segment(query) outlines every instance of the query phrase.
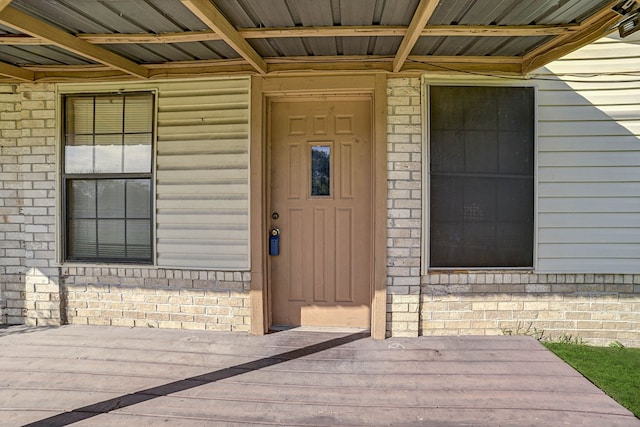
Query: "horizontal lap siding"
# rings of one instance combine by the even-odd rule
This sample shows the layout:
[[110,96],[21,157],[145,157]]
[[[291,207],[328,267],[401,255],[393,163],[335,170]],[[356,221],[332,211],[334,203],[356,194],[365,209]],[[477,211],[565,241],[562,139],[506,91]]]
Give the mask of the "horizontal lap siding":
[[[577,273],[640,273],[640,82],[637,76],[624,76],[627,72],[637,71],[640,64],[640,43],[636,41],[622,41],[606,38],[549,65],[550,72],[539,81],[538,220],[538,270],[542,272]],[[566,73],[591,73],[600,74],[577,84],[577,76],[561,76]]]
[[159,83],[158,107],[157,186],[156,195],[157,249],[158,266],[236,270],[249,268],[249,230],[248,142],[249,80],[244,78],[180,83]]

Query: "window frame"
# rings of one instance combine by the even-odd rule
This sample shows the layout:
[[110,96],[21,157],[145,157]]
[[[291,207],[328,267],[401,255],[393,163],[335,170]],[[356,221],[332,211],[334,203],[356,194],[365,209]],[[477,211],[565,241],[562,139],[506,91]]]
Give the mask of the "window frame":
[[[59,236],[57,240],[58,260],[60,264],[76,264],[84,266],[97,265],[111,265],[116,264],[153,266],[156,262],[155,220],[156,160],[157,132],[157,111],[158,99],[156,90],[144,88],[128,90],[114,90],[71,91],[67,92],[59,91],[57,99],[58,125],[60,142],[59,146],[57,176],[59,201],[58,216],[58,230]],[[79,97],[94,98],[94,107],[96,98],[114,96],[122,97],[148,94],[151,98],[151,146],[149,172],[121,172],[67,173],[65,168],[67,139],[67,98]],[[68,213],[69,197],[68,190],[70,183],[76,180],[90,180],[94,181],[109,180],[129,180],[132,179],[149,180],[149,212],[148,216],[149,226],[149,246],[150,254],[148,259],[105,258],[96,257],[78,258],[70,258],[69,241],[70,233],[68,229],[69,211]],[[93,134],[95,136],[95,124]]]
[[[421,229],[423,238],[421,244],[421,274],[426,274],[443,271],[536,271],[538,262],[537,252],[538,244],[538,155],[539,148],[538,139],[538,128],[539,124],[538,113],[539,108],[538,87],[535,83],[530,83],[515,79],[511,80],[483,77],[456,79],[447,78],[445,79],[423,75],[421,81],[421,102],[422,106],[421,113],[423,125],[422,130],[422,162],[423,166],[422,185],[422,202],[423,220]],[[533,196],[532,266],[509,267],[431,267],[430,262],[431,228],[431,140],[430,88],[435,86],[460,87],[502,87],[529,88],[533,89],[533,115],[532,119],[533,133]]]

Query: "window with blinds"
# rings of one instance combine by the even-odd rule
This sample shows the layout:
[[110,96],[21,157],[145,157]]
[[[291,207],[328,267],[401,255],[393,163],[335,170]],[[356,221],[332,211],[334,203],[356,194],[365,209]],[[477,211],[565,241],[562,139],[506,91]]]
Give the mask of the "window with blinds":
[[433,268],[474,268],[533,267],[534,229],[534,89],[530,87],[495,87],[431,86],[429,90],[430,232],[429,266]]
[[64,98],[64,155],[63,178],[65,259],[71,261],[152,263],[152,164],[154,95],[149,92],[139,93],[96,95],[69,95]]

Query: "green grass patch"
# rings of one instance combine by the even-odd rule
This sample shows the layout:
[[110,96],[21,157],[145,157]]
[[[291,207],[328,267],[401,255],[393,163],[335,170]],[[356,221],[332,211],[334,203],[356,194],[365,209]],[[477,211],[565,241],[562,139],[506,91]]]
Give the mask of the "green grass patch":
[[614,344],[609,347],[596,347],[569,343],[545,342],[545,346],[619,403],[631,411],[636,417],[640,418],[640,348],[626,348],[619,344]]

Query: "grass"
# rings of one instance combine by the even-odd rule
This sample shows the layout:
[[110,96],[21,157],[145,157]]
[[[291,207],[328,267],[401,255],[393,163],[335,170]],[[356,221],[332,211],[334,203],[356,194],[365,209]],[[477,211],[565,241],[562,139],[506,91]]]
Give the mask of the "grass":
[[631,411],[636,417],[640,418],[640,348],[626,348],[621,344],[616,342],[608,347],[595,347],[567,341],[568,342],[543,342],[545,346],[619,403]]

